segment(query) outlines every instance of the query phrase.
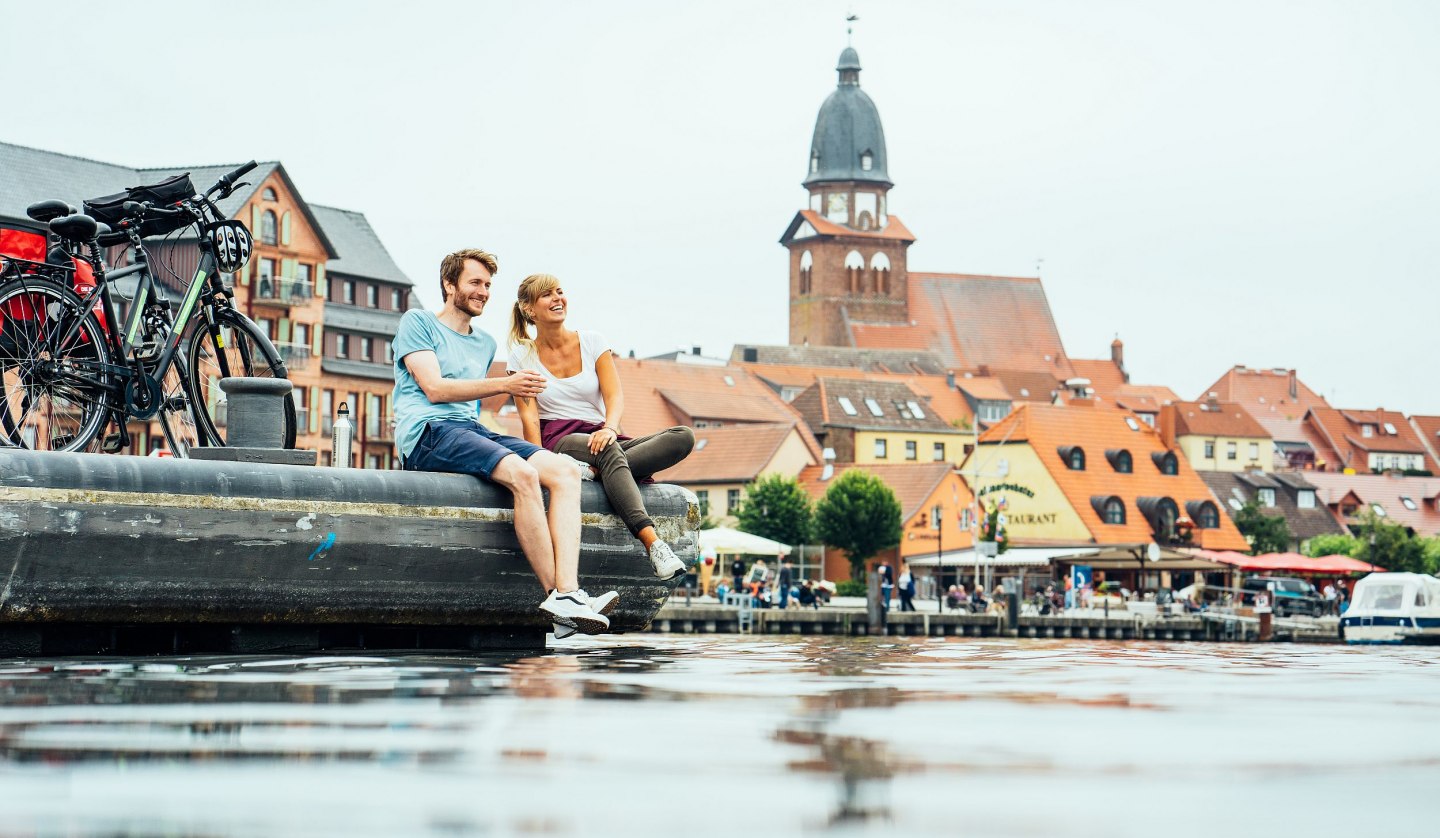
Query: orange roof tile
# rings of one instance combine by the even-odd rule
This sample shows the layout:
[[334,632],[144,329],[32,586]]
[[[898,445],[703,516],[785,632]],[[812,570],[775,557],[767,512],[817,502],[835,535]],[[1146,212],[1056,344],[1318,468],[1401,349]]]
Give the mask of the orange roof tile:
[[849,469],[859,469],[878,477],[895,492],[905,520],[917,515],[942,481],[953,472],[953,467],[946,462],[933,463],[895,464],[857,464],[851,463],[835,464],[831,480],[822,482],[823,466],[811,466],[801,471],[799,478],[800,484],[814,500],[822,497],[833,480]]
[[[1380,410],[1341,410],[1327,407],[1314,407],[1307,413],[1304,422],[1305,429],[1311,436],[1317,452],[1332,470],[1351,468],[1360,473],[1369,473],[1368,453],[1420,454],[1427,470],[1437,471],[1436,464],[1414,429],[1399,412]],[[1373,436],[1365,437],[1362,429],[1367,426],[1371,427]]]
[[[1387,475],[1364,474],[1348,475],[1337,472],[1306,472],[1305,479],[1317,488],[1317,497],[1339,514],[1338,505],[1349,494],[1361,507],[1361,513],[1366,506],[1377,504],[1385,511],[1387,520],[1411,528],[1421,535],[1429,537],[1440,535],[1440,477],[1394,477]],[[1403,502],[1408,497],[1416,508],[1412,510]]]
[[901,381],[923,397],[933,412],[950,424],[960,424],[970,420],[972,413],[963,396],[955,389],[949,387],[945,376],[902,373],[878,373],[838,367],[747,363],[742,365],[755,375],[775,387],[791,387],[803,390],[814,384],[818,378],[849,378],[876,381]]
[[1269,432],[1262,426],[1239,404],[1226,402],[1179,402],[1162,407],[1159,416],[1159,425],[1163,437],[1172,443],[1181,436],[1194,435],[1271,439]]
[[658,390],[659,395],[678,411],[681,416],[693,419],[705,419],[741,422],[773,422],[782,417],[772,399],[763,395],[745,395],[728,392],[684,390],[663,387]]
[[[1163,475],[1151,456],[1169,451],[1157,431],[1121,410],[1099,406],[1078,407],[1023,404],[981,436],[980,444],[1028,442],[1098,544],[1153,542],[1153,530],[1140,509],[1141,498],[1171,498],[1182,515],[1188,515],[1187,503],[1210,501],[1219,505],[1210,489],[1177,451],[1177,474]],[[1219,514],[1219,529],[1194,531],[1199,545],[1209,549],[1249,550],[1249,545],[1226,514]],[[1118,496],[1126,505],[1126,524],[1106,524],[1092,504],[1092,498]],[[1085,453],[1086,469],[1074,472],[1061,460],[1061,446],[1079,446]],[[1133,472],[1117,473],[1107,460],[1106,450],[1123,449],[1131,453]],[[1125,421],[1129,417],[1136,429]]]
[[784,423],[739,425],[695,430],[696,448],[683,462],[654,476],[657,481],[682,484],[711,483],[748,483],[754,481],[771,461],[786,439],[799,431],[794,423]]
[[1011,401],[1013,397],[1001,381],[991,377],[958,377],[956,382],[957,388],[976,400],[1001,401]]
[[1421,441],[1426,447],[1432,460],[1440,463],[1440,416],[1430,416],[1412,415],[1409,420]]
[[1313,407],[1330,407],[1325,399],[1299,380],[1294,370],[1280,369],[1258,369],[1236,366],[1227,371],[1213,384],[1200,393],[1198,399],[1204,401],[1212,391],[1220,401],[1240,403],[1277,441],[1288,442],[1310,441],[1302,426],[1305,413]]
[[890,239],[913,242],[915,237],[896,215],[889,215],[887,225],[880,230],[863,231],[836,224],[827,220],[820,214],[812,210],[801,210],[792,221],[786,232],[779,241],[787,243],[795,238],[802,221],[808,222],[819,235],[846,237]]

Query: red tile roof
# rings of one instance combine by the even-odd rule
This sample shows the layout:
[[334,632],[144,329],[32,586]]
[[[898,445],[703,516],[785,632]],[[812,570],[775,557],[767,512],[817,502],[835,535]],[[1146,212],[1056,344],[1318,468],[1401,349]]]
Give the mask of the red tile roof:
[[956,387],[976,400],[999,401],[1013,401],[1013,396],[1000,380],[992,377],[957,377]]
[[[1429,537],[1440,535],[1440,477],[1395,477],[1387,475],[1363,474],[1348,475],[1336,472],[1306,472],[1305,479],[1317,488],[1317,496],[1340,516],[1338,506],[1347,495],[1353,495],[1352,503],[1358,501],[1361,507],[1357,512],[1364,513],[1364,507],[1377,503],[1385,512],[1386,520],[1411,528],[1418,534]],[[1409,498],[1416,508],[1412,510],[1405,505],[1403,498]]]
[[812,210],[802,210],[795,217],[780,241],[785,244],[795,238],[802,221],[807,222],[821,235],[828,236],[887,239],[913,242],[915,237],[896,215],[889,215],[887,225],[881,230],[861,231],[827,221],[821,214]]
[[695,430],[696,448],[686,460],[655,476],[656,481],[689,485],[700,483],[748,483],[754,481],[770,463],[786,439],[799,432],[795,423],[784,423],[739,425]]
[[1277,441],[1292,442],[1309,441],[1302,427],[1305,412],[1314,407],[1330,407],[1325,399],[1299,380],[1294,370],[1280,369],[1253,369],[1238,365],[1229,370],[1212,385],[1199,394],[1198,400],[1204,401],[1212,391],[1220,401],[1240,403]]
[[862,379],[871,381],[902,382],[923,397],[933,412],[952,424],[967,422],[973,417],[968,405],[958,390],[949,387],[945,376],[898,373],[879,373],[836,367],[749,363],[742,365],[756,376],[776,387],[809,388],[820,377]]
[[1418,436],[1427,449],[1432,461],[1440,462],[1440,416],[1433,416],[1411,415],[1410,420],[1411,426],[1416,431]]
[[[1182,515],[1187,515],[1187,503],[1209,501],[1219,504],[1211,490],[1177,451],[1177,475],[1163,475],[1151,456],[1169,451],[1158,432],[1121,410],[1097,406],[1082,407],[1023,404],[981,436],[981,444],[1028,442],[1098,544],[1151,542],[1155,536],[1139,505],[1140,498],[1171,498]],[[1199,545],[1208,549],[1249,550],[1249,546],[1226,514],[1220,514],[1218,529],[1194,530]],[[1118,496],[1126,504],[1126,524],[1105,524],[1092,504],[1092,498]],[[1133,467],[1132,473],[1117,473],[1106,459],[1106,450],[1119,449],[1130,451]],[[1085,453],[1086,469],[1073,471],[1061,459],[1061,446],[1080,446]],[[1130,418],[1135,430],[1125,421]]]
[[1196,435],[1262,439],[1271,440],[1269,432],[1261,425],[1239,404],[1224,402],[1178,402],[1164,407],[1160,411],[1157,425],[1163,438],[1172,446],[1180,436]]
[[[1328,407],[1313,408],[1306,414],[1304,425],[1320,460],[1324,460],[1327,470],[1339,471],[1349,467],[1359,473],[1369,473],[1368,453],[1420,454],[1426,470],[1437,472],[1436,464],[1414,429],[1399,412],[1380,410],[1340,410]],[[1365,425],[1373,428],[1373,436],[1366,437],[1362,432]]]
[[954,369],[974,369],[984,364],[992,369],[1006,369],[1048,373],[1061,378],[1070,378],[1073,372],[1062,345],[1040,278],[1027,278],[910,272],[907,277],[907,304],[911,324],[897,324],[854,322],[851,327],[853,345],[862,347],[919,349],[926,348],[939,352]]

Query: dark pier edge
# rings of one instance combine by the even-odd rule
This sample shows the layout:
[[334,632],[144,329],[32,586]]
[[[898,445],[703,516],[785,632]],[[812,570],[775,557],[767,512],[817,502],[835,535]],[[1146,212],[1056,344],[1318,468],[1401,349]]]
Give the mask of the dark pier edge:
[[[549,626],[536,607],[544,596],[514,538],[509,493],[468,476],[0,450],[0,656],[137,654],[288,653],[336,649],[461,650],[542,649]],[[646,630],[676,583],[656,580],[640,545],[613,514],[598,484],[585,483],[582,490],[581,582],[592,592],[616,588],[622,600],[610,619],[617,632]],[[677,486],[644,486],[646,502],[659,531],[688,564],[697,558],[699,513],[693,495]]]

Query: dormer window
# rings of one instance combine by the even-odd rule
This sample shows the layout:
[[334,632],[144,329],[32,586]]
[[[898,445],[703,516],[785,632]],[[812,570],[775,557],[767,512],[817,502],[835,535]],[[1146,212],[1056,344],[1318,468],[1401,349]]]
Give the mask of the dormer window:
[[1373,437],[1375,432],[1375,426],[1368,424],[1362,424],[1361,429],[1362,437],[1367,438]]
[[1086,467],[1085,454],[1082,448],[1078,446],[1062,446],[1057,450],[1062,460],[1070,470],[1079,471],[1084,471]]
[[1316,502],[1316,496],[1314,490],[1308,489],[1301,489],[1297,494],[1297,504],[1298,508],[1305,509],[1315,508]]
[[1133,472],[1133,460],[1132,456],[1128,450],[1120,449],[1111,449],[1106,451],[1106,456],[1115,472],[1128,474]]
[[1162,474],[1169,475],[1178,475],[1178,460],[1173,452],[1167,451],[1165,452],[1156,452],[1152,453],[1152,459],[1156,466]]
[[819,168],[819,156],[818,152],[813,152],[810,161],[810,173],[817,173]]
[[1199,504],[1194,515],[1197,526],[1202,529],[1218,529],[1220,525],[1219,522],[1219,510],[1213,502],[1206,501]]
[[860,160],[862,171],[871,171],[873,167],[873,154],[868,150],[861,153]]
[[1257,490],[1256,496],[1259,503],[1265,507],[1270,508],[1275,507],[1276,497],[1274,488],[1262,487]]
[[1124,525],[1126,521],[1126,514],[1124,502],[1117,496],[1096,496],[1092,499],[1092,506],[1100,515],[1103,522],[1110,525]]

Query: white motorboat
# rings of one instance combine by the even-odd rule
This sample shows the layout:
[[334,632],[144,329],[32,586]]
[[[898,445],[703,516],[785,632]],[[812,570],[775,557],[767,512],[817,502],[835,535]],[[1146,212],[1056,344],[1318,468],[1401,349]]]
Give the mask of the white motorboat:
[[1386,572],[1369,574],[1354,585],[1351,604],[1341,619],[1341,635],[1348,643],[1365,643],[1440,642],[1440,579],[1423,574]]

